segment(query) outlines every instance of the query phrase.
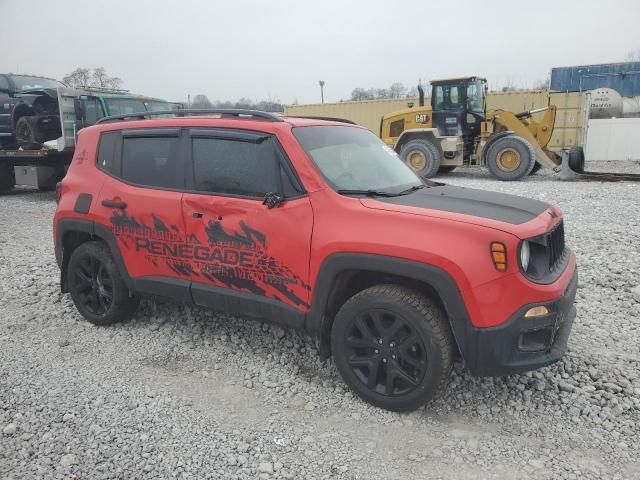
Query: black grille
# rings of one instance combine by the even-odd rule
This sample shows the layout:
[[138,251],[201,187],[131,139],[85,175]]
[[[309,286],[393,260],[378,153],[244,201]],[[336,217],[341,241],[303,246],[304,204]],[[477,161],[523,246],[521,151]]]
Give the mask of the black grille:
[[563,255],[565,247],[563,222],[561,220],[547,235],[547,244],[549,251],[549,270],[553,271]]

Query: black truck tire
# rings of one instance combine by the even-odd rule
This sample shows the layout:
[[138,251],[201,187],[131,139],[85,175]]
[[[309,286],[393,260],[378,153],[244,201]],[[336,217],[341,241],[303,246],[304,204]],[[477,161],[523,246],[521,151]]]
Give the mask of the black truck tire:
[[580,146],[573,146],[569,151],[569,166],[572,171],[579,173],[583,173],[585,166],[585,157],[583,148]]
[[139,301],[137,296],[132,295],[124,282],[106,245],[101,242],[94,241],[81,244],[72,253],[67,269],[67,282],[72,299],[78,310],[86,320],[95,325],[102,326],[110,325],[131,318],[137,309]]
[[13,164],[5,161],[0,164],[0,194],[7,193],[13,189],[15,185],[15,170]]
[[331,348],[336,366],[342,377],[352,390],[364,400],[378,407],[393,411],[410,411],[422,406],[446,387],[454,357],[454,340],[446,317],[438,307],[420,292],[399,285],[388,284],[370,287],[351,297],[338,311],[331,332]]
[[407,142],[401,149],[400,156],[405,163],[419,176],[429,178],[435,176],[439,170],[441,161],[439,148],[432,141],[424,139],[418,139]]
[[42,147],[43,142],[45,141],[45,135],[40,130],[38,124],[38,116],[23,116],[18,119],[15,128],[15,135],[17,144],[25,150],[36,150]]
[[522,178],[527,176],[533,169],[536,163],[534,150],[530,143],[524,138],[514,135],[509,135],[495,140],[489,147],[485,157],[485,161],[488,168],[492,175],[501,180],[506,181],[520,180]]

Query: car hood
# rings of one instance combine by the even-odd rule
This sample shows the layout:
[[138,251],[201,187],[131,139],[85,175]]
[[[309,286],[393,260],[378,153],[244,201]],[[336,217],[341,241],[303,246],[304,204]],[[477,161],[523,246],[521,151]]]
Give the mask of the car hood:
[[513,232],[523,229],[516,227],[532,221],[549,209],[549,220],[558,216],[559,212],[545,202],[518,196],[488,191],[445,185],[438,185],[418,190],[410,194],[393,197],[379,197],[361,200],[363,205],[369,208],[388,210],[439,217],[468,223],[472,223]]

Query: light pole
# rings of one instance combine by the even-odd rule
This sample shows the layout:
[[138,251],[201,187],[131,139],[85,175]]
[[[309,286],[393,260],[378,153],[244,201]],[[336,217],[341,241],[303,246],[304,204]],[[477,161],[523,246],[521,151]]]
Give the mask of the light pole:
[[324,89],[325,81],[321,80],[320,79],[319,83],[321,91],[321,102],[323,105],[324,101]]

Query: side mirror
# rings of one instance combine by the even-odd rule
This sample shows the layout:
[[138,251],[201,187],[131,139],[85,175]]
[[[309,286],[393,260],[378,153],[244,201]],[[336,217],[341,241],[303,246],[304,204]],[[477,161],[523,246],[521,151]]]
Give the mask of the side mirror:
[[86,118],[86,111],[84,102],[79,98],[75,98],[74,101],[74,108],[76,117],[78,121],[84,122]]
[[270,192],[265,195],[263,202],[263,205],[266,205],[268,209],[270,209],[278,207],[279,205],[283,200],[283,198],[275,193],[271,192]]

